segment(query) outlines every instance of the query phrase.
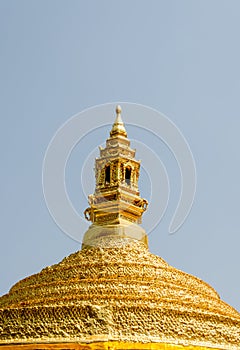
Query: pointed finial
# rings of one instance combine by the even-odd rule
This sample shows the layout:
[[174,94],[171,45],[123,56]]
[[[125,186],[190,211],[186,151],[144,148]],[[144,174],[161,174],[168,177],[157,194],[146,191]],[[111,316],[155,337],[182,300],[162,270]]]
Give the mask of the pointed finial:
[[117,105],[116,108],[116,118],[111,131],[110,133],[110,137],[119,135],[127,137],[127,134],[125,129],[124,124],[122,120],[121,115],[122,110],[120,105]]
[[116,113],[117,115],[121,115],[122,110],[120,105],[117,105],[116,108]]

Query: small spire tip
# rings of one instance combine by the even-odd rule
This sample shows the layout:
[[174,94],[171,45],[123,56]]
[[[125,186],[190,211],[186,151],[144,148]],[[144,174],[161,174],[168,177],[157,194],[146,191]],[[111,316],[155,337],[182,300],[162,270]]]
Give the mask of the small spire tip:
[[119,115],[121,114],[122,110],[120,105],[117,105],[116,108],[116,114]]

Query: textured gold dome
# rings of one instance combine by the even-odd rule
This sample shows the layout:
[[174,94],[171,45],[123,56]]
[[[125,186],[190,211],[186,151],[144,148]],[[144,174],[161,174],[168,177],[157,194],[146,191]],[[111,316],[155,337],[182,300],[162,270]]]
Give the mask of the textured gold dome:
[[53,343],[81,343],[114,342],[152,344],[152,348],[162,344],[203,347],[221,349],[239,349],[240,339],[240,316],[238,312],[221,300],[215,290],[207,284],[199,279],[170,266],[161,258],[151,254],[143,243],[127,239],[106,238],[98,241],[98,246],[83,250],[71,255],[58,264],[44,269],[39,273],[24,279],[13,286],[8,294],[0,298],[0,344]]

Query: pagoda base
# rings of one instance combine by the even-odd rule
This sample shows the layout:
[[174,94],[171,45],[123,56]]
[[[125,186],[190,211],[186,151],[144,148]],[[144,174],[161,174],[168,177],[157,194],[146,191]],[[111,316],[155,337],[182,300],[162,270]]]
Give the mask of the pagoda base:
[[[148,248],[148,239],[147,235],[145,231],[142,227],[137,224],[128,222],[128,221],[121,218],[119,224],[114,224],[102,225],[92,224],[86,232],[83,239],[82,245],[82,249],[98,246],[100,240],[102,247],[102,242],[104,238],[114,238],[125,239],[127,238],[133,240],[143,242]],[[115,240],[111,240],[111,248],[114,241]],[[108,241],[110,240],[106,240],[106,245]],[[116,239],[116,244],[118,241]]]
[[88,344],[86,343],[56,343],[48,344],[50,343],[40,344],[20,344],[4,345],[0,346],[4,350],[44,350],[78,350],[129,350],[127,349],[136,350],[220,350],[212,347],[190,346],[178,345],[163,343],[140,343],[124,342],[111,341],[107,342],[97,342]]

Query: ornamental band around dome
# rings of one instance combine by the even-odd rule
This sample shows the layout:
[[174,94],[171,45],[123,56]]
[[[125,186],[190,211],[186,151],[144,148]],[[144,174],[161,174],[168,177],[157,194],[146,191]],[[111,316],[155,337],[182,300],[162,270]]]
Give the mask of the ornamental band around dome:
[[3,350],[18,349],[109,349],[123,349],[204,350],[211,349],[240,350],[240,314],[230,306],[221,300],[214,289],[199,279],[170,266],[161,258],[150,253],[148,249],[147,235],[139,225],[143,213],[147,208],[147,201],[140,197],[138,186],[140,162],[135,159],[135,151],[131,148],[121,116],[121,107],[117,106],[116,111],[117,115],[105,147],[100,149],[100,155],[95,164],[96,184],[95,193],[89,196],[89,207],[85,211],[85,216],[92,223],[84,237],[81,250],[67,257],[61,262],[23,280],[14,285],[8,293],[0,298],[0,346]]

